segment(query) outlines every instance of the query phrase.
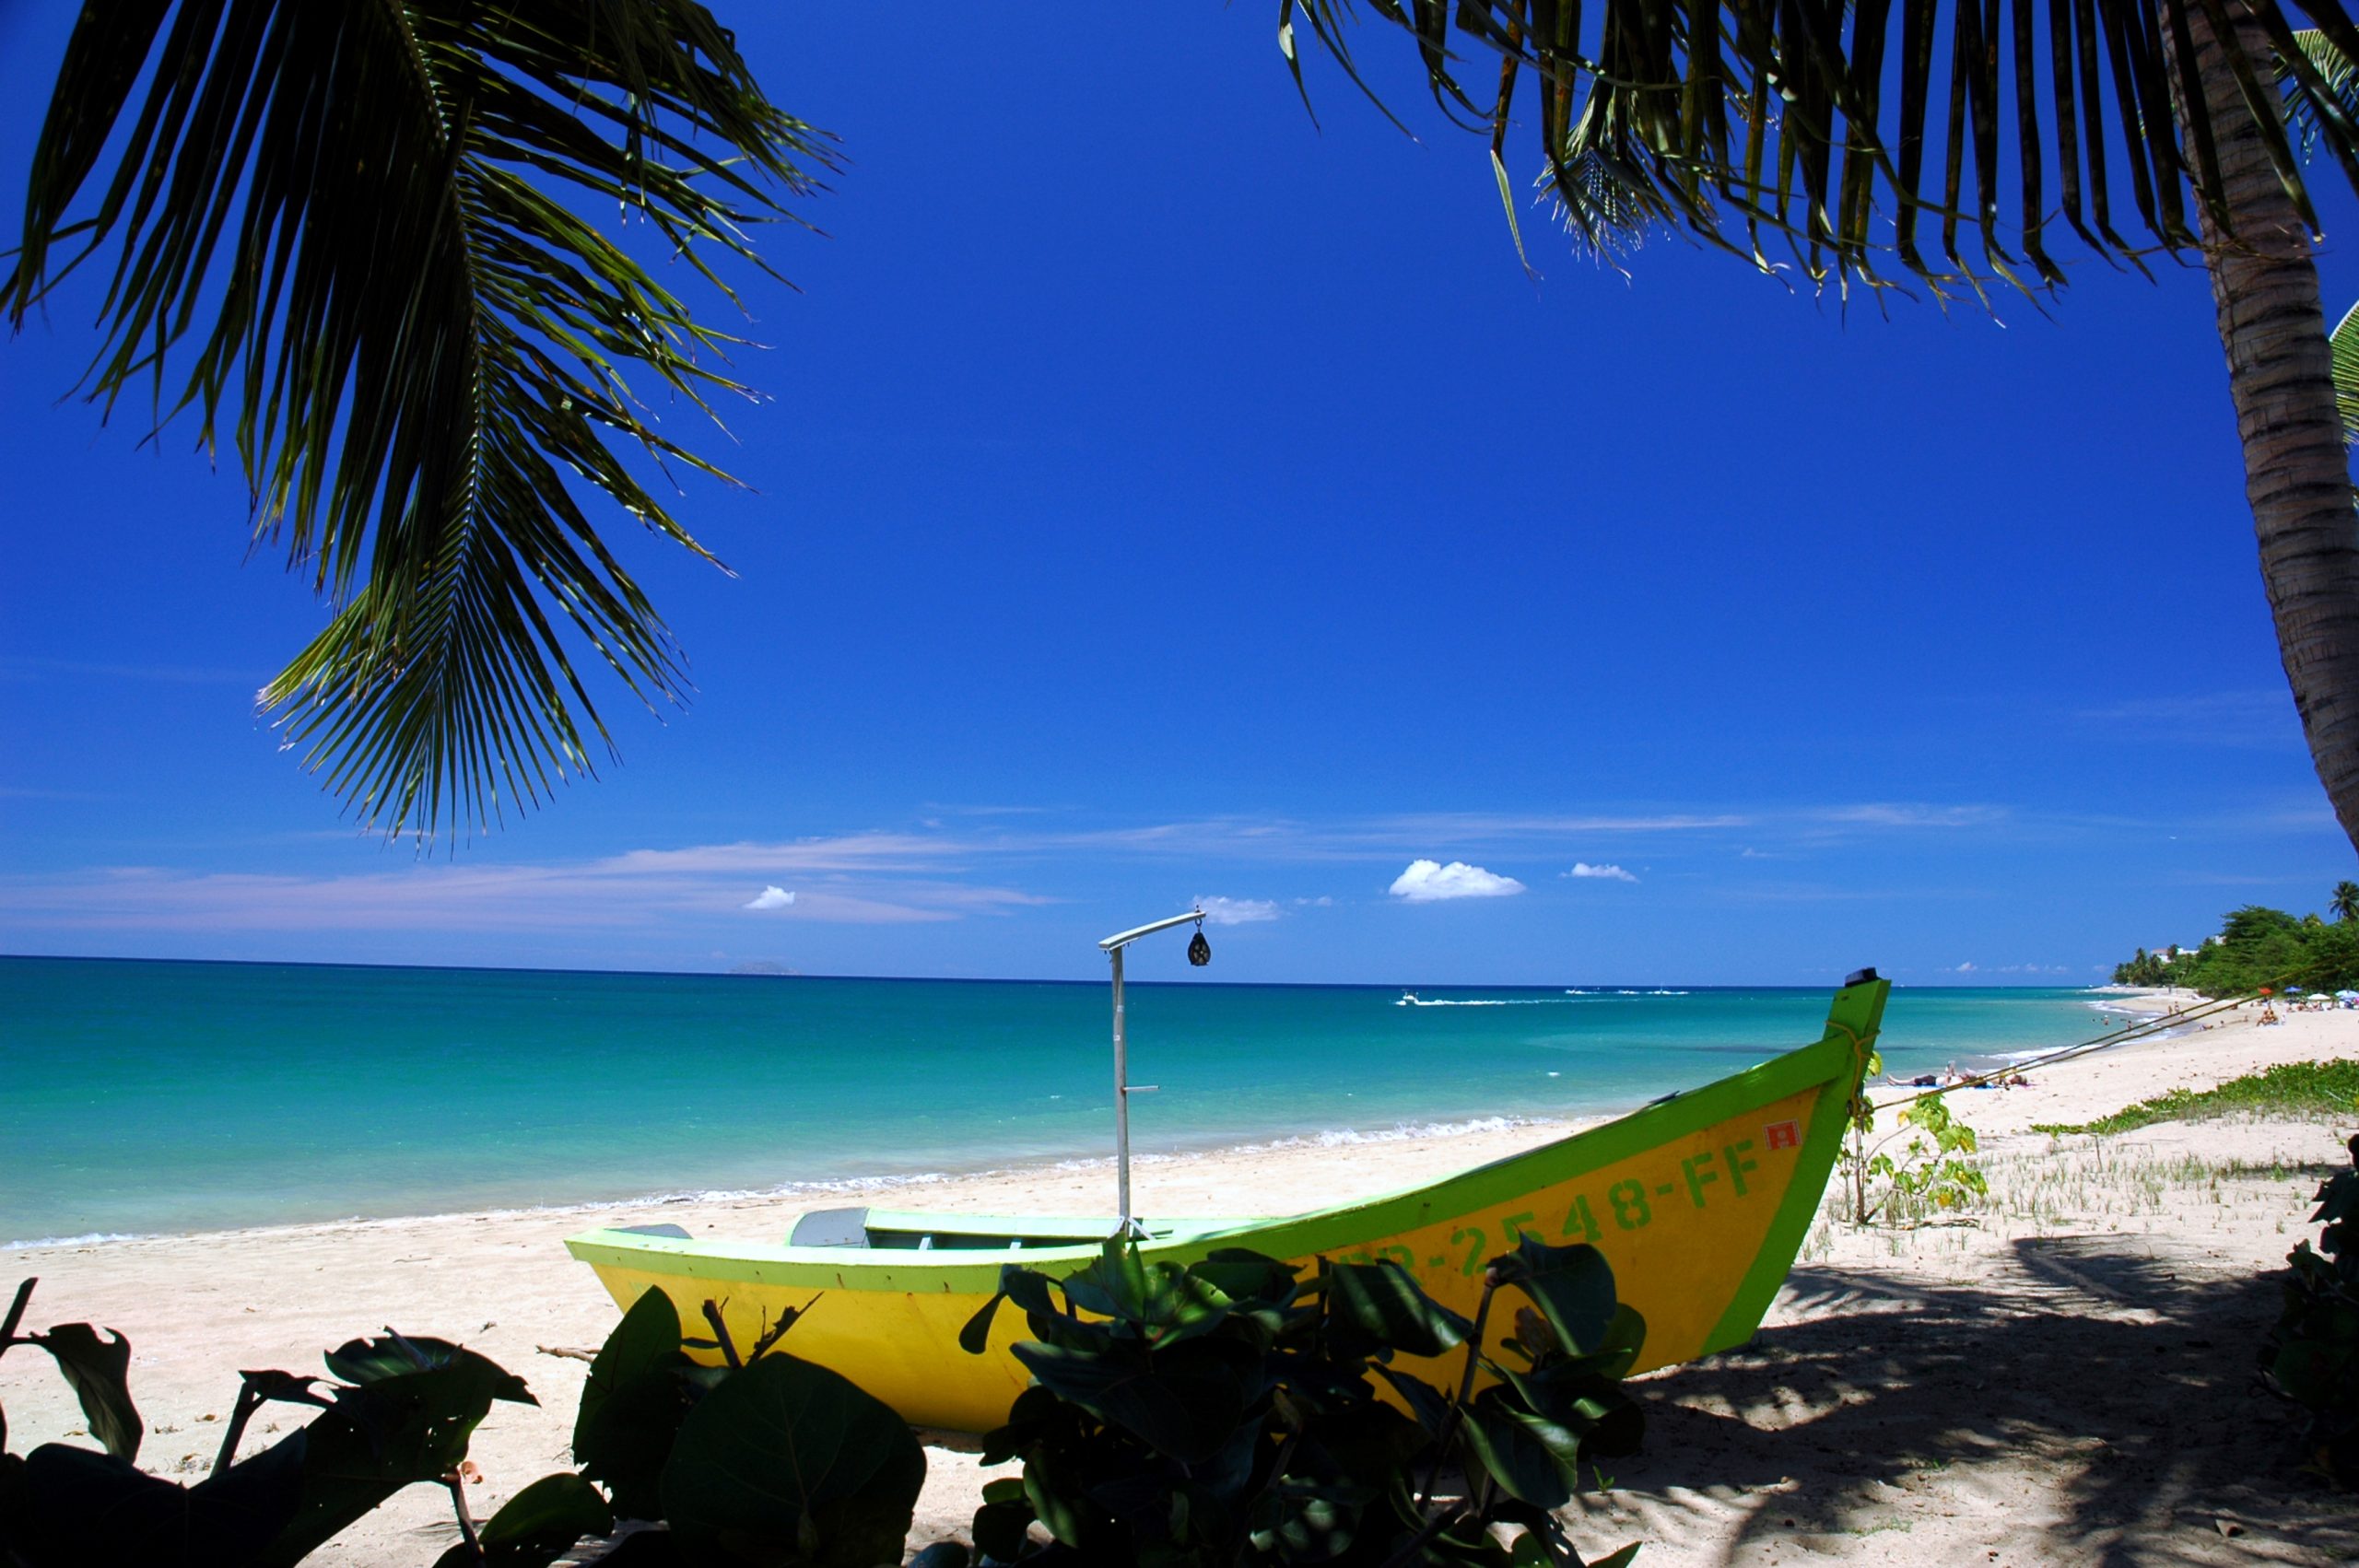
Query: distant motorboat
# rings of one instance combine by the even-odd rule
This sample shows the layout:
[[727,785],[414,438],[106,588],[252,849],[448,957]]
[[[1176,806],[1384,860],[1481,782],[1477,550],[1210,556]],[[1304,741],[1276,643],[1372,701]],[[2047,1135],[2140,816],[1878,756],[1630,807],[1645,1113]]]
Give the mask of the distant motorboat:
[[1423,1005],[1414,990],[1404,990],[1396,1004],[1402,1006],[1413,1006]]

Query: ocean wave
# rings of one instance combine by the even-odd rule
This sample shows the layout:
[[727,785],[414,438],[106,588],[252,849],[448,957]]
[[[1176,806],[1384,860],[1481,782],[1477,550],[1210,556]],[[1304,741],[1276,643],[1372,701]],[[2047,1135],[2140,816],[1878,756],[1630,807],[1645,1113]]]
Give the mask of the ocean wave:
[[[1524,1127],[1559,1125],[1557,1118],[1492,1116],[1458,1121],[1401,1122],[1388,1129],[1332,1129],[1259,1142],[1226,1146],[1220,1152],[1256,1153],[1290,1149],[1343,1147],[1509,1131]],[[1188,1158],[1184,1155],[1162,1155],[1163,1159]]]
[[147,1233],[93,1233],[35,1238],[0,1243],[0,1253],[39,1248],[85,1246],[142,1239]]

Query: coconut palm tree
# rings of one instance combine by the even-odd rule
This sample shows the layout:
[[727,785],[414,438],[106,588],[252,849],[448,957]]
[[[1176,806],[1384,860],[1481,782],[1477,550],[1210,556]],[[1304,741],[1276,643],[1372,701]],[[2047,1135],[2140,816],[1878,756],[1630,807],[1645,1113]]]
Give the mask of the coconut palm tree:
[[[2359,847],[2359,544],[2310,243],[2317,222],[2285,113],[2359,185],[2355,106],[2319,55],[2359,60],[2359,35],[2339,0],[2292,0],[2325,41],[2306,53],[2279,0],[1952,0],[1944,29],[1940,0],[1766,6],[1758,0],[1608,0],[1586,12],[1569,0],[1282,0],[1281,46],[1301,83],[1297,32],[1307,30],[1359,83],[1349,28],[1363,13],[1412,33],[1432,93],[1446,111],[1489,136],[1503,198],[1512,190],[1502,160],[1520,86],[1550,191],[1576,237],[1608,250],[1632,225],[1667,223],[1762,264],[1779,247],[1812,278],[1842,288],[1887,287],[1892,265],[1937,296],[1984,295],[1989,285],[2053,289],[2064,277],[2049,249],[2051,174],[2057,212],[2086,250],[2142,267],[2130,229],[2169,252],[2201,253],[2212,281],[2263,572],[2285,671],[2318,770],[2347,837]],[[1920,244],[1922,223],[1938,225],[1940,255],[1930,258]],[[2013,196],[2013,240],[2001,209]],[[2136,216],[2118,209],[2126,184]]]
[[[827,138],[769,104],[713,16],[686,0],[126,0],[82,10],[35,150],[19,253],[0,287],[0,308],[15,326],[82,264],[111,265],[99,314],[103,345],[82,389],[104,409],[146,383],[167,414],[194,407],[205,443],[228,434],[252,490],[255,540],[276,544],[334,607],[329,625],[260,695],[315,770],[368,824],[423,833],[484,825],[593,764],[591,736],[611,746],[563,627],[643,700],[675,698],[681,685],[676,650],[648,598],[607,548],[581,497],[596,490],[639,525],[710,558],[646,480],[661,464],[719,471],[657,430],[634,393],[659,390],[697,408],[741,389],[721,368],[730,338],[698,321],[640,259],[659,247],[715,285],[729,263],[760,265],[748,228],[781,216],[831,163]],[[640,222],[643,240],[604,234],[567,205],[593,200]]]
[[[643,700],[677,694],[677,657],[660,619],[566,486],[577,474],[652,531],[704,552],[636,475],[631,452],[713,470],[652,429],[623,377],[631,369],[691,402],[739,389],[710,363],[728,342],[560,198],[618,199],[715,283],[708,255],[759,264],[745,226],[782,216],[831,165],[826,138],[769,103],[713,17],[685,0],[128,0],[83,10],[36,150],[21,244],[0,306],[16,324],[78,263],[113,254],[88,393],[106,406],[142,379],[174,410],[194,405],[208,439],[225,415],[254,495],[256,534],[283,547],[337,607],[330,626],[262,694],[313,767],[372,825],[421,831],[486,822],[593,762],[590,737],[608,738],[558,629],[564,622]],[[1436,100],[1490,139],[1498,180],[1520,83],[1551,189],[1575,233],[1604,245],[1637,224],[1670,222],[1762,265],[1781,248],[1814,280],[1880,290],[1894,271],[1942,297],[2057,286],[2048,199],[2085,248],[2138,265],[2141,244],[2202,252],[2212,269],[2267,577],[2289,675],[2330,797],[2359,842],[2359,568],[2306,241],[2316,218],[2278,105],[2274,71],[2318,143],[2359,185],[2359,125],[2299,48],[2276,0],[1282,0],[1279,38],[1298,81],[1305,29],[1357,81],[1348,31],[1366,14],[1411,34]],[[2293,0],[2345,57],[2359,58],[2359,31],[2336,0]]]
[[2344,880],[2337,883],[2332,892],[2330,903],[2330,911],[2338,922],[2359,919],[2359,883]]

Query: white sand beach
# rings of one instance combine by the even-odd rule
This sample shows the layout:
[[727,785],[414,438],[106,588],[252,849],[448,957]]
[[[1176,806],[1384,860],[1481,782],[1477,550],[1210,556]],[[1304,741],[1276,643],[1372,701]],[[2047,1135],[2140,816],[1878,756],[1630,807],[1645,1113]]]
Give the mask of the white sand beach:
[[[2251,1388],[2253,1348],[2278,1309],[2273,1270],[2307,1226],[2311,1195],[2354,1126],[2235,1119],[2159,1126],[2107,1139],[2049,1139],[2032,1124],[2083,1121],[2175,1086],[2203,1087],[2276,1062],[2359,1056],[2359,1012],[2294,1013],[2267,1028],[2247,1009],[2228,1023],[2031,1072],[2030,1087],[1959,1092],[1952,1106],[1981,1132],[1991,1200],[1960,1223],[1905,1231],[1852,1228],[1823,1216],[1759,1338],[1745,1350],[1641,1379],[1650,1422],[1646,1453],[1621,1465],[1613,1492],[1582,1500],[1576,1539],[1599,1550],[1642,1538],[1645,1562],[2207,1563],[2341,1562],[2359,1553],[2359,1515],[2294,1470],[2286,1412]],[[321,1351],[383,1326],[464,1341],[527,1378],[541,1407],[497,1406],[475,1443],[478,1517],[531,1480],[563,1467],[585,1363],[543,1351],[595,1347],[616,1320],[614,1304],[559,1243],[585,1216],[561,1211],[314,1225],[13,1251],[8,1279],[40,1276],[30,1325],[83,1320],[121,1329],[134,1344],[133,1387],[150,1429],[141,1462],[160,1474],[194,1477],[209,1465],[242,1367],[318,1371]],[[1273,1211],[1398,1188],[1549,1138],[1561,1129],[1541,1126],[1402,1142],[1272,1148],[1149,1162],[1137,1170],[1140,1208],[1153,1213]],[[925,1188],[925,1207],[988,1211],[1093,1211],[1108,1200],[1106,1171],[1063,1167],[977,1177]],[[427,1565],[455,1536],[444,1499],[414,1488],[311,1560],[334,1564]],[[80,1414],[44,1357],[21,1352],[0,1362],[0,1392],[15,1449],[78,1434]],[[675,1222],[698,1233],[781,1235],[806,1201],[719,1201],[600,1213],[599,1223]],[[935,1447],[912,1547],[965,1531],[983,1478],[971,1456]],[[832,1200],[908,1204],[908,1188]]]

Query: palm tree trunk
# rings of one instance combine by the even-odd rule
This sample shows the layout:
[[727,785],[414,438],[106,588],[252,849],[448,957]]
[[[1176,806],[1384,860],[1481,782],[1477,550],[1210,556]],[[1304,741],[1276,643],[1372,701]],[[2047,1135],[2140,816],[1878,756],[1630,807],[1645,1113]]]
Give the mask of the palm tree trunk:
[[[2286,673],[2319,777],[2345,834],[2359,847],[2359,533],[2309,234],[2272,169],[2257,123],[2246,106],[2201,6],[2187,4],[2198,50],[2200,84],[2214,131],[2224,204],[2233,220],[2234,238],[2224,237],[2199,202],[2203,244],[2243,451],[2261,568]],[[2264,63],[2272,57],[2267,36],[2239,0],[2227,0],[2248,58]]]

